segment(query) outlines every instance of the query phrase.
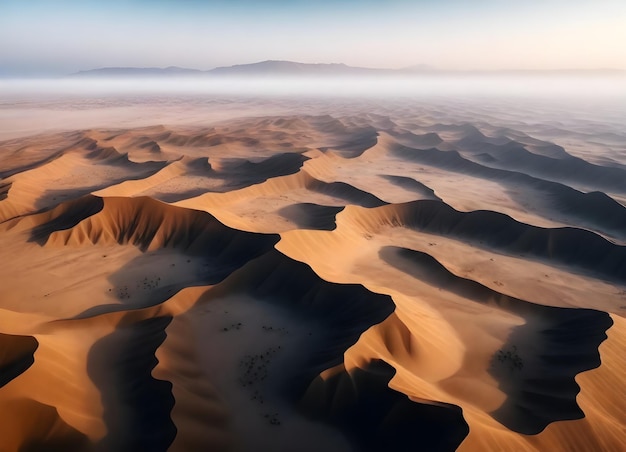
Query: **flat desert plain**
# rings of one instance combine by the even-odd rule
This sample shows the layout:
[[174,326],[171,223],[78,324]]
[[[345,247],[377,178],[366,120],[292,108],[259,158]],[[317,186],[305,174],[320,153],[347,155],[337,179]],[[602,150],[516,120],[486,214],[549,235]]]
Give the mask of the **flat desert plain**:
[[626,442],[626,103],[588,96],[581,100],[515,96],[390,96],[220,95],[213,93],[15,93],[5,83],[0,110],[0,451],[527,451],[622,451]]

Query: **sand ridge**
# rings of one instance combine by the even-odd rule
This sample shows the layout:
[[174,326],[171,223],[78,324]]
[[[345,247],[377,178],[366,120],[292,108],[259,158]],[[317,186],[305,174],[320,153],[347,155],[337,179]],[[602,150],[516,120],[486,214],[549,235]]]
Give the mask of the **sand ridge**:
[[[0,450],[262,450],[413,450],[417,445],[428,450],[618,451],[626,440],[623,410],[625,370],[621,356],[626,343],[625,160],[615,149],[626,142],[619,125],[605,135],[568,133],[567,126],[529,122],[523,112],[497,116],[497,104],[475,114],[458,104],[414,105],[399,100],[372,104],[314,100],[296,104],[282,98],[265,114],[259,101],[224,101],[228,114],[202,117],[207,107],[195,103],[184,116],[174,103],[170,125],[163,121],[123,128],[103,110],[91,116],[89,128],[17,137],[0,143],[0,246],[2,250],[0,318]],[[590,158],[581,150],[590,140],[605,151],[606,159]],[[577,117],[581,130],[594,129]],[[151,112],[151,103],[133,108]]]

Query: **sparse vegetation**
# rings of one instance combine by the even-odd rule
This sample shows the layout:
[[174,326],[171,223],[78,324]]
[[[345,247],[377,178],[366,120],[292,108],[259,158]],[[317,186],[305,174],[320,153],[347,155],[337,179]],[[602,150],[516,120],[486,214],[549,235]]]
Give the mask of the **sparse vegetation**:
[[[277,353],[279,349],[274,347],[270,347],[264,352],[258,354],[246,355],[241,359],[239,365],[241,373],[239,380],[243,387],[254,386],[266,379],[268,374],[268,367],[271,363],[273,356]],[[259,394],[256,398],[262,404],[263,399]]]
[[[145,291],[155,289],[159,287],[161,283],[161,278],[155,275],[147,278],[147,276],[140,280],[135,283],[135,289],[139,290],[140,289]],[[116,288],[115,287],[117,298],[121,300],[126,299],[130,299],[132,295],[132,291],[130,290],[128,285],[124,285]],[[112,293],[112,288],[109,288],[108,291]]]
[[160,284],[161,278],[155,276],[151,278],[145,277],[144,276],[143,280],[139,281],[136,286],[137,288],[141,288],[144,290],[149,290],[157,288]]
[[243,326],[244,325],[240,322],[236,323],[234,323],[227,327],[223,327],[221,331],[226,332],[234,329],[236,330],[240,330]]
[[[276,355],[280,353],[282,349],[281,345],[271,346],[258,353],[244,355],[239,361],[239,368],[238,381],[242,388],[249,392],[249,397],[250,401],[264,406],[268,405],[262,390],[262,383],[267,380],[272,362]],[[261,414],[267,421],[271,425],[277,426],[281,424],[278,412],[266,412]],[[283,327],[276,327],[269,325],[261,325],[262,330],[267,333],[277,333],[281,335],[288,334],[288,330]],[[223,331],[228,331],[232,329],[239,329],[244,325],[241,323],[236,323],[228,327],[224,328]]]
[[130,294],[128,288],[129,287],[125,285],[118,288],[117,289],[117,296],[120,300],[125,299],[130,299]]
[[522,370],[524,366],[523,360],[519,354],[517,348],[517,346],[513,345],[510,350],[502,349],[497,352],[496,357],[499,362],[509,366],[511,371],[518,370]]
[[278,328],[275,328],[271,326],[262,325],[261,327],[263,331],[271,333],[277,333],[281,335],[282,336],[289,334],[289,332],[286,328],[282,327]]
[[265,417],[271,425],[281,425],[281,423],[279,419],[278,418],[278,413],[266,413],[262,416]]

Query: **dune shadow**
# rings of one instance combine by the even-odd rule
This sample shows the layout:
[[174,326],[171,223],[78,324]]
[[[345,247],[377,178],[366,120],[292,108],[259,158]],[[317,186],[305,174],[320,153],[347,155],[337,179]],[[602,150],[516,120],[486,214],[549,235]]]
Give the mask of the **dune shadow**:
[[0,388],[8,383],[31,367],[34,362],[34,354],[39,344],[37,340],[31,336],[12,335],[0,333]]
[[99,390],[104,410],[103,419],[107,428],[107,434],[96,446],[96,450],[139,451],[137,450],[165,451],[174,440],[177,430],[171,419],[170,414],[175,402],[172,393],[172,383],[155,379],[151,373],[158,362],[154,354],[166,337],[165,330],[173,318],[167,316],[135,321],[128,314],[120,323],[114,332],[96,342],[90,350],[87,360],[87,373]]
[[[623,230],[626,225],[626,208],[606,194],[598,191],[585,193],[560,182],[548,180],[526,174],[517,169],[504,169],[483,165],[468,159],[455,150],[443,151],[436,148],[418,149],[398,145],[392,148],[393,154],[408,161],[432,166],[455,173],[492,181],[502,185],[509,196],[525,208],[545,216],[552,216],[556,213],[570,223],[623,237]],[[544,200],[544,208],[529,203],[529,192],[534,197],[541,196]],[[488,153],[483,161],[494,159]],[[600,176],[596,180],[602,180]]]
[[211,190],[204,188],[196,188],[180,192],[159,192],[150,195],[154,198],[169,204],[175,203],[184,200],[197,197],[204,194],[209,193],[218,193],[222,191],[218,190]]
[[345,158],[356,158],[362,155],[366,151],[376,145],[378,141],[376,128],[371,127],[367,127],[359,130],[344,143],[337,146],[331,147],[332,151]]
[[530,435],[538,434],[552,422],[585,418],[585,414],[575,401],[580,389],[574,378],[580,373],[599,367],[601,363],[598,347],[607,338],[606,331],[613,324],[607,313],[597,311],[559,308],[549,310],[536,310],[534,318],[526,317],[528,323],[514,328],[503,346],[492,358],[489,372],[499,383],[499,388],[508,396],[504,404],[491,414],[499,422],[517,432]]
[[35,452],[43,451],[50,452],[84,452],[93,451],[92,444],[87,436],[68,424],[59,414],[57,408],[28,398],[20,398],[2,401],[3,421],[0,425],[0,447],[4,451]]
[[223,193],[240,189],[264,182],[272,178],[297,173],[308,158],[297,152],[276,154],[260,160],[253,161],[243,158],[227,158],[221,159],[217,171],[207,158],[196,158],[186,163],[187,171],[182,177],[199,177],[213,182],[204,188],[202,183],[195,187],[181,192],[161,192],[152,196],[167,203],[174,203],[184,199],[196,197],[206,193]]
[[[136,163],[128,161],[127,157],[122,155],[123,159],[118,158],[114,160],[105,160],[102,165],[120,167],[120,170],[132,170],[129,174],[118,175],[108,180],[96,183],[87,184],[67,189],[55,189],[51,188],[42,193],[35,202],[35,208],[38,210],[44,210],[64,202],[76,200],[81,197],[88,196],[90,193],[116,185],[126,181],[143,179],[152,176],[165,167],[166,162],[154,162]],[[89,158],[95,158],[94,163],[96,165],[101,164],[95,156]]]
[[299,153],[296,152],[292,153],[284,153],[276,154],[258,161],[252,161],[247,159],[239,158],[226,159],[221,162],[219,171],[215,175],[228,181],[228,190],[234,190],[257,184],[271,178],[297,173],[303,165],[309,158]]
[[73,202],[84,197],[88,197],[93,192],[114,184],[115,183],[107,184],[103,184],[66,189],[49,189],[42,193],[35,203],[35,208],[39,211],[45,211],[58,205],[65,202]]
[[41,224],[32,229],[30,240],[44,245],[52,233],[63,232],[61,238],[65,244],[74,237],[81,243],[130,244],[137,247],[144,252],[150,249],[170,248],[192,255],[228,256],[236,260],[241,253],[245,256],[250,248],[256,249],[255,243],[261,242],[267,246],[272,246],[278,239],[277,235],[250,233],[227,227],[207,212],[172,206],[147,197],[135,198],[102,198],[90,195],[61,205],[51,211]]
[[513,141],[509,143],[499,145],[493,144],[480,144],[476,147],[481,150],[483,156],[489,156],[488,165],[493,167],[522,172],[532,176],[559,182],[565,182],[572,181],[585,184],[599,189],[626,193],[626,170],[618,167],[602,166],[594,164],[568,154],[559,146],[552,144],[552,146],[545,145],[540,147],[541,151],[553,149],[559,153],[558,157],[551,155],[542,155],[528,150],[525,145]]
[[393,175],[382,175],[382,177],[397,186],[416,193],[420,195],[425,199],[429,199],[433,200],[442,201],[442,199],[435,194],[434,190],[418,181],[412,178],[408,177]]
[[389,204],[376,196],[366,191],[357,188],[345,182],[324,182],[317,179],[312,179],[311,183],[307,185],[307,188],[315,192],[320,193],[346,201],[347,203],[369,208],[386,205]]
[[158,199],[168,203],[172,203],[199,196],[206,193],[223,193],[237,190],[261,183],[273,178],[297,173],[308,158],[299,153],[283,153],[271,156],[259,161],[252,161],[241,158],[230,158],[222,160],[217,171],[203,159],[197,159],[205,162],[192,162],[190,166],[191,170],[185,175],[192,176],[199,176],[219,181],[219,185],[208,188],[198,187],[181,192],[173,193],[160,193],[154,196]]
[[2,182],[2,180],[0,177],[0,201],[2,201],[6,199],[11,188],[12,184],[11,182]]
[[37,243],[42,246],[46,243],[49,237],[53,232],[70,229],[85,219],[100,212],[104,207],[104,199],[90,195],[86,195],[77,199],[70,201],[52,210],[51,215],[51,219],[33,228],[30,235],[29,241]]
[[[45,246],[54,232],[55,243],[63,245],[76,244],[85,247],[94,247],[94,253],[99,253],[94,245],[100,244],[138,247],[142,254],[125,264],[108,278],[113,287],[108,288],[109,295],[117,298],[118,302],[95,306],[80,314],[75,318],[83,318],[118,310],[142,308],[162,303],[183,287],[198,285],[217,284],[243,265],[272,249],[279,239],[279,235],[251,233],[227,227],[211,215],[205,212],[171,206],[149,198],[101,198],[94,196],[86,196],[78,200],[62,204],[48,213],[41,224],[32,229],[30,240]],[[102,253],[102,259],[107,259],[107,255]]]
[[[6,179],[12,176],[44,165],[60,157],[63,153],[63,151],[57,151],[42,159],[36,160],[26,164],[9,168],[4,169],[0,169],[0,179]],[[7,161],[10,162],[10,160]]]
[[390,213],[397,217],[395,221],[412,229],[443,236],[454,237],[478,247],[505,254],[541,261],[550,265],[564,267],[579,274],[591,274],[604,279],[622,282],[626,281],[626,247],[618,245],[591,231],[572,227],[544,228],[520,222],[505,214],[488,210],[461,212],[442,202],[431,200],[419,200],[390,207]]
[[342,120],[329,115],[310,116],[306,119],[309,125],[314,129],[333,139],[336,143],[318,148],[323,151],[331,150],[344,158],[355,158],[360,156],[368,149],[377,144],[378,140],[378,133],[375,127],[368,125],[349,125]]
[[295,223],[299,228],[306,229],[326,230],[330,231],[336,229],[336,221],[335,223],[336,214],[342,211],[345,207],[326,206],[310,203],[299,203],[287,206],[279,210],[278,213],[285,218]]
[[469,433],[469,428],[462,415],[462,411],[458,406],[436,402],[427,402],[423,403],[411,401],[407,396],[390,388],[388,384],[395,373],[395,369],[384,361],[371,361],[365,369],[356,368],[349,371],[341,366],[340,371],[327,378],[318,377],[312,382],[300,404],[300,408],[314,419],[331,424],[340,428],[360,450],[378,452],[383,450],[404,451],[422,450],[432,452],[455,451]]
[[584,414],[575,401],[580,388],[575,381],[576,374],[601,366],[599,346],[607,338],[606,331],[614,323],[607,313],[589,309],[575,309],[544,306],[502,294],[475,281],[454,275],[434,258],[426,253],[398,247],[383,247],[379,254],[385,262],[427,284],[456,294],[474,302],[496,307],[520,316],[525,319],[526,323],[514,328],[501,349],[492,357],[489,372],[499,383],[499,388],[508,396],[503,405],[490,414],[497,420],[512,430],[525,434],[538,434],[551,422],[583,418]]
[[96,305],[78,314],[74,319],[87,318],[112,312],[123,311],[129,309],[139,309],[157,305],[165,302],[183,288],[218,284],[239,268],[266,251],[273,245],[273,241],[267,241],[260,237],[258,242],[249,242],[247,253],[239,253],[232,255],[192,255],[181,253],[173,253],[169,250],[148,251],[127,263],[107,278],[112,286],[108,291],[118,302]]
[[226,281],[223,290],[227,290],[231,293],[244,293],[254,298],[280,307],[297,319],[301,319],[305,323],[319,324],[319,334],[306,340],[305,351],[291,364],[287,379],[281,389],[287,399],[298,400],[310,382],[324,370],[342,363],[344,352],[357,341],[361,334],[372,326],[385,320],[396,308],[390,296],[375,293],[358,284],[340,284],[328,282],[322,279],[306,264],[293,260],[276,250],[272,250],[259,258],[252,261]]
[[[73,318],[87,318],[111,312],[122,311],[129,309],[139,309],[157,305],[165,302],[183,288],[218,284],[247,263],[270,250],[277,241],[275,237],[259,234],[251,234],[240,239],[241,243],[228,245],[221,253],[206,249],[203,253],[173,252],[167,249],[160,249],[143,253],[121,267],[107,278],[112,286],[109,290],[109,295],[114,296],[118,302],[96,305],[82,312]],[[227,244],[227,237],[221,237],[222,244]],[[220,240],[219,234],[214,240]]]

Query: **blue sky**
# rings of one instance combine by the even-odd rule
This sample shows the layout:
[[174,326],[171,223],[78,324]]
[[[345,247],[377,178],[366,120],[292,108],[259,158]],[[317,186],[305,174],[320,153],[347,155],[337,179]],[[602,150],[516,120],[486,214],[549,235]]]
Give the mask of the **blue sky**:
[[202,69],[272,59],[281,59],[315,63],[341,62],[358,66],[398,68],[421,64],[450,69],[495,69],[626,68],[626,0],[529,0],[522,2],[507,0],[411,0],[333,0],[256,0],[116,0],[104,1],[82,0],[0,0],[0,74],[62,74],[90,68],[110,66],[182,66]]

